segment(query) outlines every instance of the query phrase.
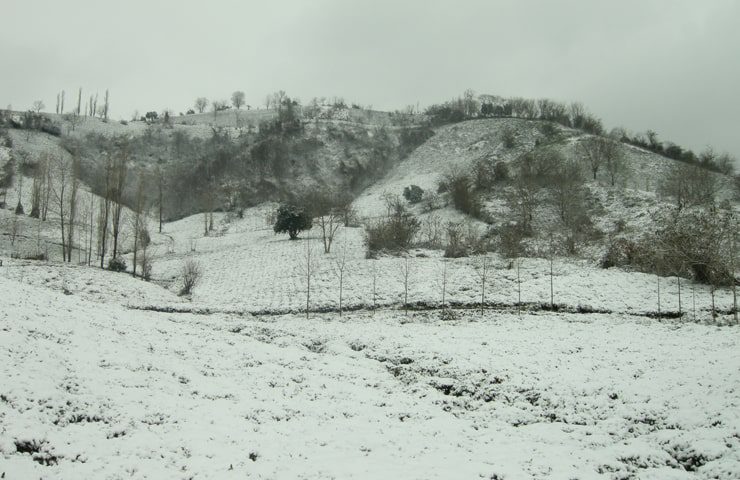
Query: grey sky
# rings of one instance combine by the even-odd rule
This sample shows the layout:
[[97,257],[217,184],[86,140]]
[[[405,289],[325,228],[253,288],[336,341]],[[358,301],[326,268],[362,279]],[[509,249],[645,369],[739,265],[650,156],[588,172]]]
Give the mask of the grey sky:
[[84,96],[110,88],[112,117],[129,118],[134,111],[188,110],[197,96],[227,99],[234,90],[244,90],[249,104],[260,105],[267,94],[280,89],[305,101],[315,96],[342,96],[348,101],[390,110],[419,103],[422,107],[460,94],[467,87],[477,92],[582,102],[609,127],[622,126],[637,132],[652,127],[661,137],[700,151],[707,144],[740,158],[740,28],[740,2],[732,0],[550,1],[352,1],[348,0],[238,1],[66,1],[2,0],[0,39],[0,104],[24,110],[39,98],[53,111],[56,92],[65,88],[69,102],[81,85]]

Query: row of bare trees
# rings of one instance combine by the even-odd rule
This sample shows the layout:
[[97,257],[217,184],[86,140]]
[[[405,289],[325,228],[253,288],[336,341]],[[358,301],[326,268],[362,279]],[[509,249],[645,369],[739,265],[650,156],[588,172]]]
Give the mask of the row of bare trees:
[[[686,251],[680,251],[681,246],[686,248],[686,240],[682,239],[668,244],[661,244],[661,251],[665,253],[663,272],[657,276],[655,285],[657,316],[672,315],[661,307],[665,290],[665,286],[661,292],[661,279],[665,276],[675,276],[678,296],[678,316],[681,317],[690,312],[682,302],[682,276],[685,272],[674,269],[670,270],[667,266],[679,262],[689,268],[691,255]],[[312,307],[311,303],[314,283],[320,267],[314,240],[306,237],[298,263],[298,273],[302,277],[305,287],[305,312],[308,319]],[[470,260],[478,285],[481,313],[487,305],[487,291],[494,286],[496,264],[489,254],[481,254]],[[344,295],[346,278],[350,267],[348,261],[346,240],[339,244],[339,249],[331,258],[331,271],[338,281],[336,285],[338,312],[341,317],[345,308]],[[407,314],[411,306],[410,297],[410,288],[414,281],[414,260],[407,256],[397,260],[398,277],[401,282],[400,296],[403,309]],[[451,262],[444,258],[439,265],[435,283],[439,289],[440,305],[444,306],[448,305],[448,290]],[[513,272],[516,289],[516,306],[518,314],[522,314],[522,294],[523,290],[522,269],[524,260],[521,256],[512,259],[506,268]],[[551,238],[548,258],[549,294],[549,308],[554,311],[558,306],[555,301],[555,249]],[[370,270],[371,291],[373,311],[377,305],[377,287],[380,273],[374,260]],[[712,320],[716,318],[718,310],[715,303],[716,287],[710,281],[711,311]],[[733,297],[733,310],[735,323],[738,319],[736,287],[734,283],[730,286]],[[696,295],[695,284],[691,284],[692,316],[696,321]],[[724,259],[734,268],[737,253],[733,253]],[[737,231],[730,241],[733,249],[737,246]],[[703,263],[699,268],[712,269],[714,266]]]
[[[80,175],[82,164],[80,157],[73,148],[70,155],[54,155],[43,152],[35,162],[25,157],[23,166],[32,176],[30,217],[38,219],[39,223],[37,245],[37,251],[40,246],[40,223],[51,219],[50,212],[57,215],[59,237],[61,241],[62,257],[65,262],[73,262],[73,250],[78,249],[78,261],[83,261],[82,255],[84,250],[84,263],[93,264],[93,250],[101,268],[106,268],[106,259],[118,259],[122,252],[123,233],[125,229],[131,231],[134,256],[133,274],[148,278],[151,268],[151,259],[147,252],[149,237],[147,224],[149,204],[146,194],[147,183],[144,174],[140,175],[130,207],[132,211],[130,215],[126,215],[124,192],[129,188],[129,148],[125,139],[118,142],[115,147],[105,154],[101,182],[102,190],[99,197],[90,193],[86,202],[81,195]],[[22,194],[22,174],[17,182],[20,207]],[[160,174],[160,204],[162,179]],[[125,216],[129,217],[127,229]],[[160,206],[160,230],[162,215]]]
[[[93,117],[98,116],[105,121],[108,120],[110,100],[109,90],[106,89],[103,102],[98,109],[98,93],[91,95],[86,101],[84,108],[82,104],[83,90],[81,86],[78,90],[77,101],[76,105],[71,112],[65,112],[78,117],[83,115]],[[56,101],[55,114],[65,114],[64,106],[65,98],[65,91],[63,90],[56,95]],[[33,108],[37,113],[45,107],[42,100],[38,100],[34,102]]]

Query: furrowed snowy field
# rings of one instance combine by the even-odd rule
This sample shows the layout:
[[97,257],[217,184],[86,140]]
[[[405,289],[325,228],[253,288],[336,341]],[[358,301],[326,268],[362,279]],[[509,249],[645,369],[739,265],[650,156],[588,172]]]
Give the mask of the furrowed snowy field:
[[660,322],[621,315],[527,315],[463,312],[442,317],[435,311],[405,316],[399,311],[357,312],[348,315],[278,316],[168,314],[130,310],[114,302],[100,303],[52,288],[32,286],[0,276],[3,301],[0,323],[0,471],[7,478],[536,478],[736,478],[740,470],[740,422],[738,404],[740,337],[737,328]]
[[[284,235],[275,235],[266,219],[273,206],[267,205],[247,210],[244,219],[228,220],[225,215],[216,214],[217,233],[204,238],[202,216],[198,215],[165,225],[163,237],[156,236],[152,250],[155,254],[153,276],[163,280],[173,294],[180,289],[180,270],[184,261],[190,258],[198,260],[204,269],[203,279],[192,295],[192,307],[223,311],[268,312],[287,312],[304,310],[306,306],[306,250],[310,247],[312,268],[310,309],[316,310],[337,308],[339,303],[339,259],[346,257],[342,294],[344,307],[355,308],[375,305],[400,306],[404,303],[404,271],[407,259],[388,256],[376,260],[365,259],[362,228],[339,228],[331,254],[324,254],[318,227],[302,234],[303,240],[291,241]],[[614,269],[603,270],[587,261],[557,258],[553,262],[553,303],[576,309],[645,314],[658,312],[658,287],[661,291],[661,312],[678,312],[678,283],[676,279]],[[415,250],[409,256],[408,303],[441,304],[446,267],[445,302],[472,305],[481,302],[481,258],[443,259],[441,251]],[[520,289],[522,303],[537,305],[550,302],[550,263],[545,259],[524,258],[520,262],[518,282],[515,262],[491,254],[485,294],[486,303],[511,306],[518,302]],[[695,309],[697,320],[710,320],[711,295],[707,287],[682,280],[682,311],[692,320]],[[732,293],[728,290],[718,290],[715,295],[715,307],[726,312],[732,307]],[[163,307],[162,298],[148,304],[143,301],[130,301],[140,306]],[[720,321],[731,319],[725,315]]]
[[[331,254],[323,255],[316,230],[303,234],[310,242],[274,235],[265,219],[272,205],[248,210],[242,220],[216,216],[217,232],[203,238],[202,215],[167,224],[162,235],[154,234],[154,283],[83,266],[4,259],[0,272],[0,472],[7,478],[474,478],[653,479],[738,478],[740,472],[740,332],[727,314],[710,323],[708,289],[683,281],[683,320],[660,320],[638,316],[657,309],[657,277],[561,259],[554,260],[554,301],[573,310],[610,310],[612,314],[543,312],[530,306],[550,302],[549,262],[525,258],[519,270],[524,311],[517,315],[518,286],[515,269],[494,255],[485,300],[501,305],[481,312],[473,308],[403,313],[403,258],[365,259],[360,229],[341,229]],[[417,249],[410,256],[409,302],[440,303],[445,261],[438,252]],[[480,301],[480,258],[448,261],[446,300],[472,308]],[[304,315],[306,247],[313,245],[312,310],[338,307],[337,261],[345,251],[344,305],[362,310]],[[200,261],[206,273],[190,299],[177,296],[180,266],[189,257]],[[661,281],[662,312],[678,310],[675,278]],[[726,310],[732,303],[731,293],[719,290],[716,305]],[[373,277],[376,285],[378,310],[371,310]],[[698,319],[693,323],[693,299]]]

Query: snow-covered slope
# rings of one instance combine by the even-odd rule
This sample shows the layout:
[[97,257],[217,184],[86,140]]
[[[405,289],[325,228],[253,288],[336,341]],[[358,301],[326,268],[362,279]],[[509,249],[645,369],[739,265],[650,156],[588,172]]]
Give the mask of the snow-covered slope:
[[349,316],[247,318],[134,311],[0,278],[4,299],[0,319],[0,472],[9,478],[465,478],[639,478],[734,478],[740,470],[740,420],[737,409],[740,335],[736,329],[670,324],[614,316],[528,315],[461,313],[458,318],[441,320],[436,312],[405,317],[399,312],[356,313]]
[[[167,239],[165,244],[155,244],[150,251],[155,252],[153,276],[165,283],[173,293],[181,288],[180,270],[187,259],[198,260],[205,274],[192,295],[194,307],[252,312],[304,310],[306,303],[306,248],[312,248],[310,309],[337,308],[339,303],[339,259],[346,257],[342,294],[344,307],[370,307],[374,304],[401,306],[404,301],[404,269],[408,262],[405,257],[383,256],[378,259],[366,259],[362,228],[339,228],[331,254],[324,254],[318,227],[301,234],[302,241],[290,241],[286,235],[274,235],[268,218],[275,205],[269,204],[244,211],[244,219],[231,218],[224,214],[216,214],[217,233],[204,238],[202,216],[198,215],[165,225],[161,239]],[[554,302],[575,309],[580,307],[617,312],[642,313],[658,311],[658,288],[662,311],[678,312],[678,283],[676,279],[614,269],[600,269],[590,260],[556,258],[553,265]],[[409,303],[439,304],[442,300],[443,283],[446,275],[445,302],[471,305],[481,301],[480,258],[443,259],[442,252],[418,249],[409,254]],[[514,306],[518,301],[521,290],[521,301],[528,304],[550,303],[550,265],[547,259],[526,258],[521,260],[518,280],[516,264],[495,254],[487,256],[490,265],[486,285],[485,302]],[[708,287],[682,280],[682,310],[689,319],[707,320],[712,299]],[[726,310],[732,305],[732,292],[721,288],[714,297],[718,308]]]

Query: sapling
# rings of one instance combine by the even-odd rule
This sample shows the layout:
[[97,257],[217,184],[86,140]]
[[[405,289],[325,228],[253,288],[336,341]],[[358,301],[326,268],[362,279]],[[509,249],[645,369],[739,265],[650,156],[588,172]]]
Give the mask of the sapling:
[[375,313],[377,302],[377,281],[378,273],[377,268],[376,261],[372,261],[371,265],[372,291],[372,300],[373,302],[372,306],[373,316]]
[[337,256],[334,260],[339,281],[339,314],[342,318],[343,308],[343,288],[345,275],[345,271],[347,266],[346,245],[343,241]]
[[521,278],[520,273],[521,263],[521,259],[517,257],[515,260],[516,264],[517,286],[518,299],[517,306],[518,315],[521,316]]
[[311,281],[318,266],[314,251],[314,247],[309,236],[304,239],[305,247],[299,260],[299,269],[301,276],[305,279],[306,287],[306,317],[308,320],[310,312],[311,290]]
[[554,296],[553,273],[554,254],[553,241],[553,235],[550,233],[549,254],[550,280],[550,304],[551,310],[554,310]]
[[481,296],[480,309],[482,315],[485,305],[485,293],[486,285],[490,270],[491,266],[490,261],[488,255],[483,255],[478,258],[476,268],[475,270],[478,276],[480,281],[481,291]]
[[401,266],[401,274],[403,283],[404,291],[404,311],[407,316],[408,314],[408,295],[409,283],[412,266],[409,258],[407,256]]

